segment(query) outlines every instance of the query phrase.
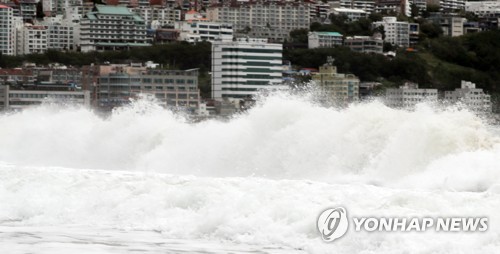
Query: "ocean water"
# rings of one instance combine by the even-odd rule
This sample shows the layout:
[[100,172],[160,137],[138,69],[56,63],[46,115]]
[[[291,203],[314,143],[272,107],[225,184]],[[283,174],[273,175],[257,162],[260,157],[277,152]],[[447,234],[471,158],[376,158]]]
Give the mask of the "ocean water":
[[[163,109],[150,100],[139,100],[104,117],[84,108],[48,104],[20,112],[0,115],[0,253],[498,253],[500,246],[500,130],[485,119],[461,108],[421,104],[413,110],[390,109],[377,101],[353,105],[343,109],[321,107],[302,95],[276,94],[268,97],[251,110],[226,121],[210,120],[193,124],[183,116]],[[344,206],[350,215],[362,216],[431,217],[457,216],[462,217],[489,217],[489,229],[485,232],[354,232],[352,226],[344,237],[331,243],[323,242],[316,228],[316,219],[325,208]]]

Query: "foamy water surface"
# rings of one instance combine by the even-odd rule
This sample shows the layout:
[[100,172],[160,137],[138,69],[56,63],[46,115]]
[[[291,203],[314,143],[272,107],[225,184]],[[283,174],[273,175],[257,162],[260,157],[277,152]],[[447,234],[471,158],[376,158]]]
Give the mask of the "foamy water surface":
[[[135,101],[131,106],[116,110],[110,117],[101,117],[87,109],[46,105],[21,112],[0,115],[0,251],[6,253],[305,253],[496,253],[500,247],[500,225],[498,214],[500,207],[500,142],[498,129],[467,110],[421,104],[414,110],[398,110],[389,108],[378,102],[360,104],[344,109],[324,108],[298,96],[278,94],[270,97],[251,110],[228,121],[211,120],[193,123],[146,100]],[[489,216],[489,230],[482,233],[402,232],[372,233],[350,231],[341,239],[332,243],[323,243],[316,229],[316,218],[326,207],[345,206],[350,215],[411,217],[436,216]]]

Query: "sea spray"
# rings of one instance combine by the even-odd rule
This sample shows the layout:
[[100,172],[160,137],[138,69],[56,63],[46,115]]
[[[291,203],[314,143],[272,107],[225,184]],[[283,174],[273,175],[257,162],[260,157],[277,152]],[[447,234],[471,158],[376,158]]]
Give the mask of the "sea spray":
[[[5,253],[103,252],[108,253],[144,252],[159,253],[197,252],[210,251],[219,253],[262,252],[357,253],[369,250],[374,253],[400,253],[406,250],[416,253],[496,253],[500,247],[497,213],[500,208],[500,173],[498,129],[466,109],[420,104],[413,110],[391,109],[376,101],[354,104],[346,108],[324,107],[302,95],[275,94],[267,97],[253,108],[226,121],[210,120],[192,123],[184,116],[162,108],[153,101],[143,98],[104,117],[89,109],[48,104],[18,112],[0,115],[0,179],[0,252]],[[448,216],[468,217],[485,216],[490,218],[489,230],[480,234],[399,233],[387,234],[348,231],[344,237],[333,244],[323,243],[316,229],[316,220],[322,210],[341,205],[357,216],[433,217]]]
[[[0,161],[22,165],[145,171],[152,172],[204,176],[256,176],[277,179],[308,179],[342,183],[351,182],[370,182],[385,185],[397,185],[400,180],[407,182],[409,176],[423,177],[428,170],[437,170],[435,165],[442,165],[437,175],[441,182],[447,177],[447,185],[453,185],[455,162],[476,153],[491,159],[500,155],[498,136],[490,131],[486,123],[469,111],[451,107],[441,108],[423,104],[411,111],[388,108],[378,101],[356,104],[346,108],[326,108],[311,102],[307,96],[276,94],[270,96],[246,113],[238,115],[229,121],[210,120],[191,124],[185,117],[171,112],[144,98],[116,110],[108,117],[101,117],[89,109],[48,105],[32,108],[19,113],[0,115]],[[498,165],[493,159],[490,163],[483,161],[487,172],[477,169],[489,181],[482,181],[481,185],[497,182],[487,175],[498,175],[498,170],[492,169]],[[435,184],[423,181],[421,186],[443,187],[444,182],[437,184],[435,179],[428,179]],[[416,187],[420,184],[410,184]]]

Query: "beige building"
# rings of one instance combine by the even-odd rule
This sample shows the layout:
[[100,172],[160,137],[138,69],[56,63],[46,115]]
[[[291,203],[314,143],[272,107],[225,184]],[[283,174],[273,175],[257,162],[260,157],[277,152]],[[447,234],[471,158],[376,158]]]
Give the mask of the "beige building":
[[207,9],[207,18],[212,21],[234,24],[235,33],[239,31],[242,33],[254,38],[266,38],[271,42],[282,42],[286,39],[289,39],[289,33],[294,30],[299,29],[309,29],[310,23],[310,7],[308,2],[279,2],[261,1],[237,2],[228,2],[221,4],[214,5]]
[[129,103],[131,98],[136,98],[143,94],[147,94],[155,97],[160,105],[167,107],[191,111],[198,109],[200,102],[200,91],[198,88],[198,69],[182,70],[172,70],[154,69],[141,66],[111,65],[103,65],[84,68],[83,73],[83,88],[92,87],[93,93],[94,106],[104,110],[109,110]]
[[352,74],[345,74],[337,72],[337,67],[333,65],[334,58],[328,57],[327,63],[320,67],[319,72],[313,75],[313,81],[319,86],[320,96],[320,100],[327,103],[332,103],[338,105],[345,105],[350,102],[359,101],[359,85],[360,81],[359,78]]

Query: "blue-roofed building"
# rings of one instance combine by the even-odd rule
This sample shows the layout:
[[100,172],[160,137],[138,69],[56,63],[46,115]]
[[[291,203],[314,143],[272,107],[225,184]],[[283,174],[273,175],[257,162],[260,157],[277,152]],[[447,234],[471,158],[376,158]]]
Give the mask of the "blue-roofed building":
[[344,45],[343,44],[343,35],[337,32],[309,32],[308,37],[308,48],[327,48]]
[[80,43],[82,52],[112,50],[121,50],[128,49],[132,47],[150,46],[146,33],[146,23],[138,14],[132,13],[126,6],[116,6],[96,5],[92,12],[86,13],[81,20],[81,26]]

